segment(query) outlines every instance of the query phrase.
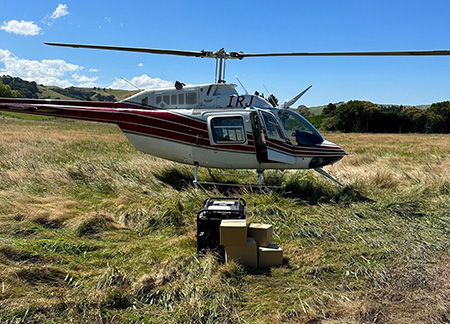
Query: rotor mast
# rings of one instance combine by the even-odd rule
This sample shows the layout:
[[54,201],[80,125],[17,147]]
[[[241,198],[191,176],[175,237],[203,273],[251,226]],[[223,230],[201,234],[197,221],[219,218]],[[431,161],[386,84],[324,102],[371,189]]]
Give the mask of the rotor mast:
[[[218,83],[225,83],[225,65],[226,59],[222,58],[216,58],[216,62],[218,59],[218,62],[219,72],[217,77],[215,81]],[[216,69],[217,69],[217,63],[216,65]],[[216,70],[216,75],[217,75],[217,71]]]
[[228,52],[225,51],[223,47],[221,49],[215,52],[209,52],[203,51],[205,54],[204,58],[205,57],[215,58],[216,62],[215,81],[217,83],[225,83],[226,65],[226,60],[231,58],[238,59],[242,59],[242,57],[239,57],[238,53]]

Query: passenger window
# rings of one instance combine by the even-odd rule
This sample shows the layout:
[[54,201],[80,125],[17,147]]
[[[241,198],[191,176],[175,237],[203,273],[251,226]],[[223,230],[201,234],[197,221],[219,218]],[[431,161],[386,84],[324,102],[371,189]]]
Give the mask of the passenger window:
[[211,120],[211,128],[214,142],[218,144],[240,144],[245,143],[245,133],[243,121],[242,117],[216,117]]
[[164,95],[163,98],[163,102],[166,104],[170,104],[169,97],[169,95]]
[[160,96],[156,96],[156,105],[159,105],[161,103],[162,99],[162,97]]
[[196,104],[197,102],[197,93],[190,92],[192,93],[186,93],[186,104]]
[[142,99],[142,105],[148,105],[148,97],[146,97]]
[[175,94],[173,95],[171,95],[171,105],[177,105],[177,95]]
[[262,112],[263,117],[266,128],[267,134],[269,138],[284,141],[284,138],[276,120],[271,114],[266,112]]
[[178,101],[180,105],[184,105],[184,94],[178,94]]

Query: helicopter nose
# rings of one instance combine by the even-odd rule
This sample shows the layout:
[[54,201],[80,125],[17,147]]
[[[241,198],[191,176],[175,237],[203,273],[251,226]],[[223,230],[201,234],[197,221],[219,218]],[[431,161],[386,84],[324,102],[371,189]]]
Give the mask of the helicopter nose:
[[309,164],[309,168],[313,169],[322,167],[331,164],[333,164],[342,159],[344,155],[348,155],[341,147],[336,144],[326,140],[325,140],[320,144],[316,146],[321,148],[320,156],[313,157]]
[[342,148],[338,145],[330,141],[326,140],[325,140],[319,145],[325,149],[326,148],[333,150],[336,154],[345,155],[347,155],[343,148]]

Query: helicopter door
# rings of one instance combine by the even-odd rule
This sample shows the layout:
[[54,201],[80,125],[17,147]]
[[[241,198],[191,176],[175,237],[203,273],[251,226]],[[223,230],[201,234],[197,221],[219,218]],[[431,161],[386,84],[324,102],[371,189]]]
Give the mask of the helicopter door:
[[250,116],[251,124],[252,126],[254,143],[256,151],[257,161],[260,163],[269,162],[268,157],[267,149],[267,145],[266,145],[262,128],[259,116],[256,112],[252,112]]
[[296,160],[294,156],[282,150],[283,146],[286,142],[286,140],[283,134],[280,126],[277,120],[273,114],[267,111],[256,109],[258,120],[255,120],[256,113],[252,119],[253,134],[255,143],[255,148],[257,152],[257,157],[259,162],[278,162],[290,164],[294,164]]

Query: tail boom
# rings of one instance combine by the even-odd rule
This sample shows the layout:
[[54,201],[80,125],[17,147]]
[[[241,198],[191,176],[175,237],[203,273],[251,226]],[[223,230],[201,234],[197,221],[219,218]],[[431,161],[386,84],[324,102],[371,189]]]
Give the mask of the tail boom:
[[119,102],[85,101],[70,101],[60,100],[38,99],[20,99],[0,98],[0,111],[12,112],[30,114],[77,119],[84,120],[111,123],[117,124],[121,120],[117,118],[116,113],[123,109],[141,109],[144,107],[127,103]]

